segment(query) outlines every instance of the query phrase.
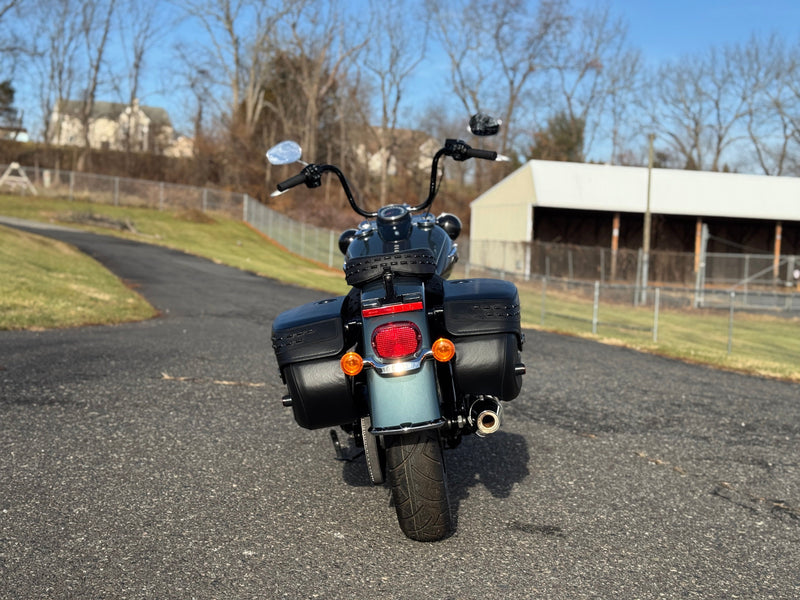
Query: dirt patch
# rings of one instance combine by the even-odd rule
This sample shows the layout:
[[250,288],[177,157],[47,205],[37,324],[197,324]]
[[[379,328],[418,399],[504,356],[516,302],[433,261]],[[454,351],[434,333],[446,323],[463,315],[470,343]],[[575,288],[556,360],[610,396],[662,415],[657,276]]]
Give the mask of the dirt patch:
[[89,212],[71,212],[60,217],[61,221],[72,223],[95,226],[112,229],[119,231],[127,231],[138,234],[138,232],[134,224],[128,217],[123,220],[116,219],[103,215],[99,215]]
[[199,224],[217,224],[216,220],[200,210],[196,209],[185,209],[176,213],[175,212],[175,217],[181,220]]

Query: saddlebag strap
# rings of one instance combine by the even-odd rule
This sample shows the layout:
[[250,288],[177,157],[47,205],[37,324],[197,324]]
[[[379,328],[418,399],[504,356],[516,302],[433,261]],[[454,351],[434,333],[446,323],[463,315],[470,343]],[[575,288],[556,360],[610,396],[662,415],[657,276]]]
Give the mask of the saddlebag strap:
[[386,270],[398,276],[414,276],[423,279],[428,279],[434,275],[436,270],[436,261],[433,253],[430,249],[424,248],[389,254],[361,257],[354,257],[347,260],[344,267],[347,284],[354,287],[360,287],[371,281],[381,278]]

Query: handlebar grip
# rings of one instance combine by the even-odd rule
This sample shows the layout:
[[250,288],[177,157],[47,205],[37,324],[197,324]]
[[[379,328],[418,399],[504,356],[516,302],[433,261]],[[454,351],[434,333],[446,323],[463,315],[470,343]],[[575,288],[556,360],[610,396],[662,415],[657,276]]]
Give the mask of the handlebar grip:
[[496,160],[497,156],[497,152],[481,149],[471,148],[466,152],[469,157],[490,160]]
[[284,181],[277,184],[277,190],[281,192],[285,191],[291,188],[301,184],[305,183],[306,179],[306,174],[302,172]]

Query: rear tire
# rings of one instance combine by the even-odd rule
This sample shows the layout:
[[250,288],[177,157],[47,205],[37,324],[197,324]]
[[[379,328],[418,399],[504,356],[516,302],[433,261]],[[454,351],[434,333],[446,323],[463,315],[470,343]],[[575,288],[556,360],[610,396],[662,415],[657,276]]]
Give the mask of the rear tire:
[[443,538],[450,532],[451,518],[447,490],[447,485],[439,429],[430,429],[406,434],[385,436],[387,475],[400,527],[406,536],[417,541],[435,541]]

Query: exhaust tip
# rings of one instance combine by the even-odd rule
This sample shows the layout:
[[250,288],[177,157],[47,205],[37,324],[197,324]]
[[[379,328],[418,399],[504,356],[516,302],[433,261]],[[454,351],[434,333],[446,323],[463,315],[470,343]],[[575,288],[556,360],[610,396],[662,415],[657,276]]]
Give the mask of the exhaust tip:
[[490,410],[485,410],[479,414],[476,420],[476,426],[478,435],[483,435],[483,436],[494,433],[500,428],[500,419],[498,414]]
[[468,422],[473,427],[476,434],[481,437],[494,433],[499,430],[500,424],[501,405],[497,399],[489,396],[478,398],[472,405],[469,412]]

